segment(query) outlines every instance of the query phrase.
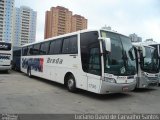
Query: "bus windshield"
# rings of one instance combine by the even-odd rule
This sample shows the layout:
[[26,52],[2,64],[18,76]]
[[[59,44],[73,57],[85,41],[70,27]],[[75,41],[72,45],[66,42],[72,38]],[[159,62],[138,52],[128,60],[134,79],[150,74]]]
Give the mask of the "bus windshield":
[[10,51],[11,49],[11,43],[8,43],[0,42],[0,50]]
[[147,72],[155,73],[158,72],[158,57],[156,53],[156,49],[149,47],[145,47],[145,51],[146,55],[144,59],[143,58],[143,63],[141,67],[143,67],[141,68]]
[[104,56],[104,62],[105,64],[104,69],[105,73],[113,74],[115,75],[122,76],[135,75],[136,71],[136,64],[134,51],[133,47],[129,38],[122,35],[121,35],[114,33],[103,31],[101,31],[101,33],[102,37],[106,37],[111,39],[111,52],[109,53],[105,53]]

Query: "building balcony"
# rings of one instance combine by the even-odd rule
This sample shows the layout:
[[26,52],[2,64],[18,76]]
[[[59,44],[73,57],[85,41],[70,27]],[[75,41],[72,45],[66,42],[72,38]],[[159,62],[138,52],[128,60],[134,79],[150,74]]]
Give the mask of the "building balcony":
[[21,38],[29,38],[29,36],[22,36],[21,34]]
[[29,20],[30,20],[30,17],[22,16],[22,19]]
[[22,24],[22,27],[25,28],[29,28],[29,25]]
[[61,23],[59,22],[57,26],[60,27],[65,27],[65,23]]
[[22,22],[21,26],[30,26],[29,21],[28,23],[23,21]]
[[29,22],[29,19],[22,18],[22,22]]
[[0,27],[3,27],[3,23],[0,22]]
[[4,2],[1,2],[0,0],[0,6],[4,7]]
[[4,12],[0,12],[0,16],[4,16]]
[[21,26],[24,27],[29,27],[31,25],[22,23]]
[[28,34],[29,30],[30,29],[26,29],[22,28],[21,31],[23,32],[24,30],[26,34],[27,31]]
[[23,10],[22,12],[25,14],[30,14],[30,11],[27,11]]
[[28,41],[28,38],[26,38],[22,36],[21,37],[21,41],[25,41],[24,42]]
[[66,18],[65,17],[65,15],[59,14],[58,17]]
[[28,31],[24,30],[21,30],[21,35],[22,33],[25,34],[29,34],[29,29]]
[[66,21],[64,20],[66,20],[65,17],[60,17],[59,15],[58,20]]
[[0,6],[0,10],[4,12],[4,7]]
[[26,18],[22,18],[22,22],[29,22],[30,19]]
[[26,19],[29,20],[31,18],[27,16],[25,16],[23,14],[22,19]]
[[30,14],[29,12],[29,14],[25,13],[24,13],[21,15],[28,16],[29,18]]
[[22,30],[20,31],[25,32],[29,32],[29,28],[22,28]]
[[29,31],[23,30],[21,30],[21,34],[24,34],[29,35]]
[[59,10],[59,14],[63,14],[62,15],[66,13],[66,11],[64,10]]

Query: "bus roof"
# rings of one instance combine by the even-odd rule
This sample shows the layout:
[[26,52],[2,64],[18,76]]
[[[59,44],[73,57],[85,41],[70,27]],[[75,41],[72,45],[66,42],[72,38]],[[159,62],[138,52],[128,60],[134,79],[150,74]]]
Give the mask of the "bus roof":
[[146,41],[142,42],[143,44],[148,45],[159,45],[160,43],[158,43],[154,41]]
[[160,45],[160,43],[148,43],[150,44],[146,44],[149,45]]
[[128,36],[122,34],[115,31],[108,30],[104,29],[84,29],[86,30],[82,30],[74,32],[61,35],[49,38],[39,41],[35,41],[35,42],[23,45],[22,47],[28,46],[34,44],[43,42],[48,41],[55,39],[56,39],[69,36],[78,34],[87,32],[98,31],[102,30],[114,33],[122,35],[128,37]]
[[10,43],[11,45],[11,42],[1,41],[0,42],[1,43]]
[[155,48],[153,47],[148,45],[143,43],[144,42],[140,42],[136,43],[133,43],[132,42],[133,46],[141,47],[142,46],[146,47]]

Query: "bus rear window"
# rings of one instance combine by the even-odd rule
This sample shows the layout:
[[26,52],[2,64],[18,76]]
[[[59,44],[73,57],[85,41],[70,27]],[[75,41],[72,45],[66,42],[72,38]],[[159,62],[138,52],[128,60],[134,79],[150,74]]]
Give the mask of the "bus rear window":
[[11,44],[10,43],[6,43],[0,42],[0,50],[7,50],[7,51],[11,50]]

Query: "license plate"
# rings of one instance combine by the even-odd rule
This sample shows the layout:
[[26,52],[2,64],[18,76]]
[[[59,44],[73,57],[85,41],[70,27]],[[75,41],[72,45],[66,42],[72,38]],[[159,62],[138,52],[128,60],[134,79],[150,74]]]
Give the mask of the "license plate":
[[128,87],[124,87],[123,86],[122,91],[127,92],[125,91],[129,91]]

